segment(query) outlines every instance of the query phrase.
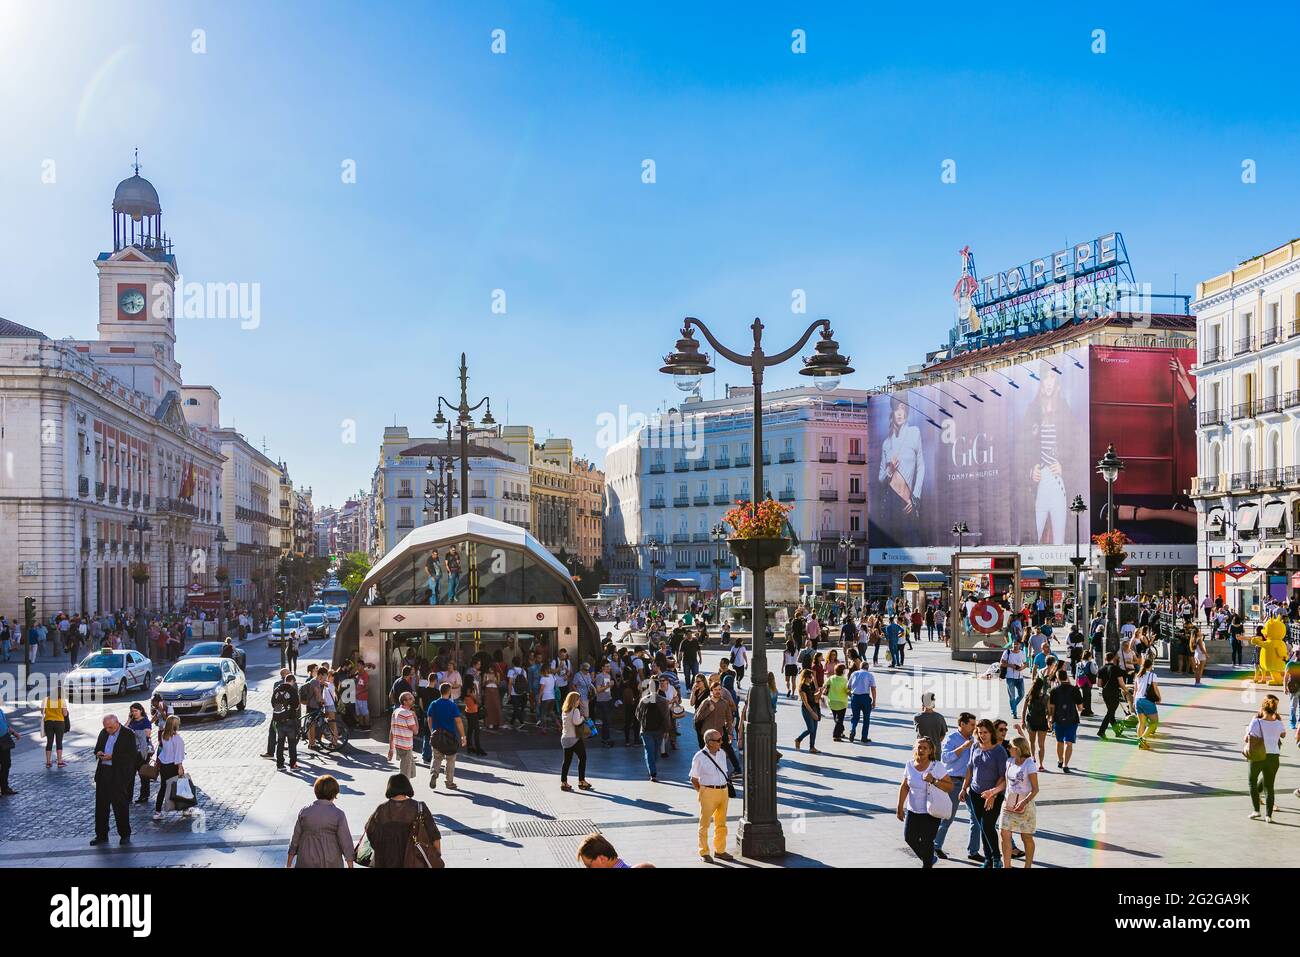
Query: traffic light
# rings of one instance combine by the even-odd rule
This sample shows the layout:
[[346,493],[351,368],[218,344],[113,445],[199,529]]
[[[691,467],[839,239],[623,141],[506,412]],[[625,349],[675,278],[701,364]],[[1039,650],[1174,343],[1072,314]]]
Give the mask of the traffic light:
[[286,578],[280,575],[277,579],[277,589],[275,593],[275,602],[277,614],[283,616],[286,599]]
[[34,596],[26,596],[24,599],[24,612],[26,629],[29,630],[36,626],[36,600]]

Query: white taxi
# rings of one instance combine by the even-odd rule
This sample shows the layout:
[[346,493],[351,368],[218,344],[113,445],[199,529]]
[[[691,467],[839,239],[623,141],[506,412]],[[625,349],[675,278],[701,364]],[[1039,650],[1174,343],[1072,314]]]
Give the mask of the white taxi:
[[106,694],[124,695],[135,687],[148,692],[153,684],[152,661],[137,651],[110,648],[106,647],[88,655],[64,678],[65,686],[70,694],[96,692]]

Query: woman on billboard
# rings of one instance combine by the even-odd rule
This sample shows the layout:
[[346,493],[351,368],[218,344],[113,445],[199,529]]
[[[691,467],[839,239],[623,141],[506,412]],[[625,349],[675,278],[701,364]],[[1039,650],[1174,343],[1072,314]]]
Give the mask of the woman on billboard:
[[[1038,544],[1061,544],[1065,542],[1066,516],[1068,499],[1064,483],[1064,476],[1067,470],[1062,460],[1072,443],[1070,409],[1061,390],[1060,376],[1047,361],[1040,361],[1037,378],[1040,384],[1037,394],[1026,410],[1018,438],[1019,460],[1018,481],[1028,479],[1026,487],[1033,496],[1034,534],[1031,542]],[[1026,544],[1027,534],[1021,533],[1021,543]]]
[[908,424],[909,406],[899,398],[890,396],[890,428],[882,444],[882,452],[878,480],[883,486],[881,498],[883,505],[885,528],[899,546],[915,546],[923,543],[919,540],[919,524],[921,493],[925,475],[925,466],[919,427]]

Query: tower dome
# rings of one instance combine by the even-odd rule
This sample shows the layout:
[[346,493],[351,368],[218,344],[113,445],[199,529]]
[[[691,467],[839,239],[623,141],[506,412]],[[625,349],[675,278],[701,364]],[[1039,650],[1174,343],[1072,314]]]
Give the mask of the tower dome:
[[129,247],[140,249],[155,258],[171,254],[171,244],[162,231],[161,218],[161,207],[157,191],[149,181],[141,177],[137,151],[132,176],[121,181],[116,187],[112,206],[114,226],[114,252]]
[[138,173],[120,182],[116,187],[113,203],[113,211],[117,213],[126,213],[137,221],[144,216],[155,215],[162,212],[157,191],[149,181],[141,177]]

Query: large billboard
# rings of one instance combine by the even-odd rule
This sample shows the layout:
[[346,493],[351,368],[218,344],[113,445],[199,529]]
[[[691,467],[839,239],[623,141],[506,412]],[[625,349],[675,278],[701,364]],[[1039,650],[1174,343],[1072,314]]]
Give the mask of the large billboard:
[[953,525],[962,522],[971,530],[962,540],[966,547],[1075,545],[1075,519],[1068,506],[1079,494],[1088,510],[1080,524],[1083,537],[1106,528],[1105,485],[1095,471],[1096,463],[1112,440],[1127,466],[1116,488],[1116,525],[1138,543],[1182,544],[1195,541],[1195,513],[1183,494],[1195,470],[1194,384],[1188,372],[1195,350],[1081,347],[1066,353],[950,381],[871,397],[869,408],[869,541],[872,549],[957,546]]

